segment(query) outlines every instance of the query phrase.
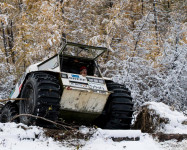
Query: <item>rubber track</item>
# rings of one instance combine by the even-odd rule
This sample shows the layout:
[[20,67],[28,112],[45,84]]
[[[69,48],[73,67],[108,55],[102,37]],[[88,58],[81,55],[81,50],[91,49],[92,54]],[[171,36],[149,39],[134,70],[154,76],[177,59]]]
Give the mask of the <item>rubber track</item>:
[[109,118],[107,124],[106,123],[106,128],[111,129],[130,129],[131,121],[132,120],[133,108],[132,98],[128,89],[123,85],[112,82],[111,83],[107,83],[107,87],[110,91],[114,91],[113,92],[109,97],[108,101],[109,101],[108,105],[105,106],[109,107],[108,109],[108,113],[107,117]]
[[[59,82],[55,76],[51,74],[47,73],[36,73],[32,75],[36,79],[37,83],[38,92],[37,97],[37,103],[35,108],[34,115],[41,116],[53,121],[57,121],[59,112],[61,95],[61,90]],[[51,127],[51,125],[50,124],[40,120],[38,120],[36,121],[36,125],[37,125],[45,127]]]

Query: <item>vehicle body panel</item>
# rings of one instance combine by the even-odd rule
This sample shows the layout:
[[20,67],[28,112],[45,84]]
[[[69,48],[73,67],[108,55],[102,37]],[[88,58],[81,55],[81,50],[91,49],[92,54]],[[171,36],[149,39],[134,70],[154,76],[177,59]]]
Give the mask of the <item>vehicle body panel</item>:
[[107,99],[109,95],[109,93],[108,92],[104,93],[97,93],[90,90],[82,90],[74,88],[68,89],[69,88],[65,88],[63,91],[63,92],[60,104],[62,110],[66,110],[82,112],[87,113],[97,113],[101,114],[106,103]]
[[58,55],[56,55],[43,62],[39,64],[38,65],[38,70],[46,70],[53,69],[51,70],[58,68],[57,72],[58,70],[60,73],[59,63],[59,59]]

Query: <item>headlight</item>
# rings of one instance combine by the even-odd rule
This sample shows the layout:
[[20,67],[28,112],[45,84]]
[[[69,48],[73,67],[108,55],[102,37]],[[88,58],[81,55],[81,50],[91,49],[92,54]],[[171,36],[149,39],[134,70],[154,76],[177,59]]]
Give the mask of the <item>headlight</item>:
[[67,74],[62,73],[61,76],[63,78],[68,78]]
[[88,78],[88,81],[93,82],[94,82],[94,79],[92,78]]
[[99,83],[104,84],[104,80],[99,79]]
[[92,78],[87,78],[88,81],[91,82],[104,84],[104,80],[100,79]]
[[94,80],[95,83],[99,83],[99,80],[98,79],[94,79]]

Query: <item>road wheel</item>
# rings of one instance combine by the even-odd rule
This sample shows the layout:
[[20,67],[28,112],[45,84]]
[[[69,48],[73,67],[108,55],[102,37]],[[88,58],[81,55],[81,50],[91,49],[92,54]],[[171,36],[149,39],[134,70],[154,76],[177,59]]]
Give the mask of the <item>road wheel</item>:
[[[37,72],[30,75],[27,79],[22,90],[21,94],[21,98],[26,98],[26,100],[20,101],[19,108],[20,112],[18,113],[23,114],[30,114],[46,118],[53,121],[57,121],[60,104],[61,94],[61,90],[60,86],[59,81],[55,75],[48,73],[41,72]],[[37,125],[41,126],[46,127],[50,126],[50,124],[45,122],[45,121],[35,118],[27,116],[24,116],[20,117],[20,122],[21,122],[28,125]]]

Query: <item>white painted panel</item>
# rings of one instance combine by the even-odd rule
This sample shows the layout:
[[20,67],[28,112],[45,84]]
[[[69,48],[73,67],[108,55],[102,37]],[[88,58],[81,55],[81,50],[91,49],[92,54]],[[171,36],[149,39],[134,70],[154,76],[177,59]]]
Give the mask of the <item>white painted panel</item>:
[[65,88],[63,92],[60,104],[61,104],[61,109],[69,110],[74,111],[84,112],[93,113],[102,113],[103,110],[109,95],[109,93],[108,92],[104,93],[96,93],[92,91],[77,90],[77,89],[68,90]]
[[58,60],[58,56],[57,56],[53,58],[38,66],[39,70],[45,70],[58,68],[56,67],[59,66]]

